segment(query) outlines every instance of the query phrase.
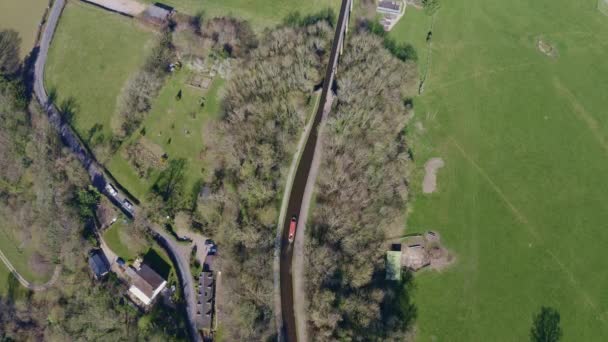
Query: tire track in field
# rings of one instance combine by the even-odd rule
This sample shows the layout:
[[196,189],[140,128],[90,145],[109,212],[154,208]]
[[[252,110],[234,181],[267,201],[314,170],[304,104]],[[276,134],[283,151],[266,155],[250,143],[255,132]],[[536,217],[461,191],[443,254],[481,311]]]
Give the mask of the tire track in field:
[[608,155],[608,141],[602,132],[600,124],[594,116],[590,114],[571,91],[556,77],[555,77],[553,81],[554,86],[558,92],[561,95],[568,100],[577,118],[584,122],[587,127],[591,132],[594,137]]
[[[459,151],[462,155],[490,185],[508,207],[517,219],[524,225],[537,241],[540,246],[548,246],[537,230],[521,212],[509,199],[496,183],[492,179],[485,171],[464,149],[451,135],[447,138]],[[589,294],[582,287],[574,275],[559,258],[556,254],[551,251],[548,247],[544,247],[545,251],[557,265],[566,276],[572,286],[583,298],[586,304],[596,312],[597,318],[605,324],[607,323],[606,319]]]

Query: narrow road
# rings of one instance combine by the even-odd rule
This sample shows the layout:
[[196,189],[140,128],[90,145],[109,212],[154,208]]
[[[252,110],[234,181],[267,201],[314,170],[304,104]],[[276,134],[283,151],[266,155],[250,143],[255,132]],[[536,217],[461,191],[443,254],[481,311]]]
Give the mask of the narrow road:
[[[130,196],[123,189],[105,170],[96,160],[94,156],[67,122],[61,116],[54,104],[50,102],[44,86],[44,71],[50,45],[60,17],[65,4],[65,0],[55,0],[51,9],[40,40],[39,52],[35,63],[34,76],[34,93],[39,103],[47,113],[51,124],[58,132],[62,140],[75,155],[87,171],[94,186],[111,200],[110,201],[130,217],[134,217],[138,210],[137,206],[128,204]],[[196,305],[196,299],[192,276],[190,271],[189,262],[180,255],[179,249],[163,229],[157,226],[150,226],[158,242],[166,249],[177,269],[187,306],[187,322],[191,340],[198,342],[202,340],[197,331],[195,321]],[[116,191],[115,195],[110,193],[106,190],[106,184],[113,184]]]
[[[293,215],[299,218],[308,213],[301,213],[302,202],[311,167],[318,135],[318,128],[323,116],[328,101],[332,98],[331,94],[335,72],[337,68],[338,59],[347,26],[352,0],[342,0],[341,7],[337,23],[328,65],[326,71],[320,102],[314,118],[313,125],[297,168],[289,199],[283,227],[280,258],[280,282],[282,325],[280,333],[281,339],[291,342],[297,340],[297,332],[294,311],[294,302],[293,281],[291,272],[293,253],[293,246],[289,243],[288,238],[290,220]],[[297,294],[302,297],[305,294]]]

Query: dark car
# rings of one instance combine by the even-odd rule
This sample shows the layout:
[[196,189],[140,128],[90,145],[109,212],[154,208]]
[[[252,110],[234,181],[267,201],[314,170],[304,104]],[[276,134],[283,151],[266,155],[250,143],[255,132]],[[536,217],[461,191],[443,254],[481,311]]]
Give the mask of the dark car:
[[208,238],[205,242],[205,246],[208,246],[208,254],[211,255],[215,255],[217,252],[217,246],[213,240],[209,239]]

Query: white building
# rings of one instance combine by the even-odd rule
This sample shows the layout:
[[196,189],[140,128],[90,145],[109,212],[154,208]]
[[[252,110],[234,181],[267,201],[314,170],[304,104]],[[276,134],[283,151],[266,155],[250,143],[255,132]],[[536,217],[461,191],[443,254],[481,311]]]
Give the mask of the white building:
[[138,269],[132,268],[127,268],[127,273],[131,279],[131,285],[129,289],[130,293],[145,305],[150,305],[156,297],[166,286],[167,282],[157,273],[145,264],[142,264]]

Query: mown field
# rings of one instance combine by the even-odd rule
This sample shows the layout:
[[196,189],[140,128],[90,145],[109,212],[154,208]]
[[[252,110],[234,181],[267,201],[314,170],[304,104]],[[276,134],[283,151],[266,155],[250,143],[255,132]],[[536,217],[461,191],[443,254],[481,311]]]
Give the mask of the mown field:
[[[430,75],[423,94],[415,103],[416,113],[409,130],[418,171],[413,181],[414,199],[408,224],[408,231],[434,229],[442,233],[442,240],[458,259],[453,266],[441,272],[424,271],[416,276],[415,302],[418,308],[417,333],[419,341],[528,341],[533,316],[542,305],[555,307],[561,315],[565,341],[599,341],[608,339],[608,296],[605,289],[608,284],[608,276],[603,267],[608,234],[606,229],[608,185],[601,177],[608,171],[608,99],[606,95],[608,18],[597,11],[595,0],[572,2],[563,0],[541,1],[492,1],[470,0],[463,2],[444,1],[435,21]],[[438,172],[438,192],[431,195],[421,194],[422,167],[427,159],[436,156],[444,158],[446,166]],[[420,47],[428,29],[405,22],[395,28],[397,36]],[[555,48],[553,58],[541,53],[537,47],[539,37]],[[404,20],[420,21],[420,13],[408,10]]]
[[[205,17],[209,18],[219,16],[232,16],[247,20],[250,22],[256,31],[261,32],[264,28],[271,27],[282,22],[282,21],[289,13],[297,11],[303,14],[311,14],[328,7],[332,8],[338,13],[341,1],[339,0],[309,0],[305,1],[293,0],[207,0],[203,1],[199,0],[167,0],[162,2],[164,3],[173,6],[179,11],[193,15],[200,11],[204,11]],[[154,3],[154,0],[146,0],[147,2]]]
[[133,21],[125,17],[79,2],[68,2],[64,10],[51,46],[45,73],[45,83],[48,92],[55,88],[58,95],[57,104],[61,105],[62,101],[71,98],[75,101],[73,126],[85,140],[89,139],[89,131],[96,123],[103,126],[95,135],[103,134],[107,140],[113,134],[113,118],[116,114],[118,97],[129,76],[136,72],[143,63],[151,43],[152,33],[144,30]]
[[8,29],[12,29],[18,32],[22,40],[21,47],[21,58],[25,57],[30,52],[34,45],[39,25],[42,19],[44,12],[48,5],[48,0],[4,0],[0,2],[0,30]]

